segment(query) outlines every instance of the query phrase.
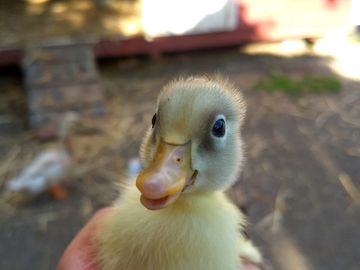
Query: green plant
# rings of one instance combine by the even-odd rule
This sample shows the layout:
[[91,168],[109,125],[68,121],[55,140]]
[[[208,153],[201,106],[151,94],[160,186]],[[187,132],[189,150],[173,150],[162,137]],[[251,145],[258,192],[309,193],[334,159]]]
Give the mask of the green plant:
[[315,93],[336,92],[340,90],[341,84],[339,80],[333,77],[323,76],[319,76],[307,75],[300,79],[293,79],[286,75],[280,72],[272,72],[270,75],[260,80],[254,85],[253,90],[261,90],[271,92],[279,91],[284,92],[291,95],[299,95],[303,93],[310,92]]

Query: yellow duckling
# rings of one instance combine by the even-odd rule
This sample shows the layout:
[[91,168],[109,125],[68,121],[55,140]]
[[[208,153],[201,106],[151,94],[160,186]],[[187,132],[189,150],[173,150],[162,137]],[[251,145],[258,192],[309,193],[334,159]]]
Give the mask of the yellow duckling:
[[142,143],[140,154],[145,169],[137,176],[136,186],[130,186],[115,205],[112,213],[105,221],[99,241],[99,252],[98,261],[103,270],[232,270],[243,269],[241,258],[257,263],[261,262],[261,256],[257,249],[242,236],[242,230],[247,221],[237,207],[226,198],[224,190],[236,181],[243,159],[240,131],[246,109],[241,95],[231,84],[220,78],[211,79],[204,77],[191,77],[186,79],[178,79],[165,86],[159,95],[157,111],[152,120],[152,126],[148,131]]

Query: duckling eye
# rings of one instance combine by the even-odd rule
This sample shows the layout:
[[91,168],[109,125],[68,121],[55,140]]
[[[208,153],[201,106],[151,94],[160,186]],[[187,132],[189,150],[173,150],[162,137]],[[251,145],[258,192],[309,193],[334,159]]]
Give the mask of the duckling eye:
[[152,118],[152,127],[153,129],[156,123],[156,113],[155,113]]
[[223,137],[225,134],[225,123],[224,119],[220,118],[222,119],[218,119],[214,124],[212,128],[212,134],[217,137]]

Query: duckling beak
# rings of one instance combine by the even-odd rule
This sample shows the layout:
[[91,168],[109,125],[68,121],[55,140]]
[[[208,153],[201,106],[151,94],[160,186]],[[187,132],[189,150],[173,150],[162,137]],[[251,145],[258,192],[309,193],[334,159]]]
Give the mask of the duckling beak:
[[156,153],[149,166],[142,171],[137,178],[136,185],[142,194],[141,199],[142,204],[147,208],[153,210],[163,209],[176,200],[184,189],[193,182],[196,175],[195,171],[191,167],[191,142],[181,145],[176,145],[163,142],[160,142]]

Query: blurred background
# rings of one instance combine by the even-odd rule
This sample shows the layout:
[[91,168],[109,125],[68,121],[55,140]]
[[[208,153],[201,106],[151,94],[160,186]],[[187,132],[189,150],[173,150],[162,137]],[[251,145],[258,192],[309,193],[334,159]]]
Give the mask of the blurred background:
[[238,183],[229,190],[229,195],[249,217],[250,227],[248,233],[264,254],[267,269],[292,270],[354,270],[360,268],[360,44],[360,1],[340,0],[256,0],[195,0],[0,0],[0,257],[0,269],[54,269],[65,247],[95,211],[110,204],[121,192],[119,184],[132,181],[141,166],[137,156],[140,142],[155,110],[156,96],[163,85],[174,77],[191,75],[220,73],[226,76],[242,90],[248,105],[247,117],[242,133],[246,146],[246,163]]

